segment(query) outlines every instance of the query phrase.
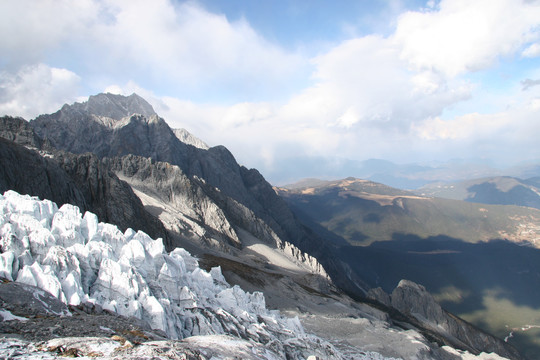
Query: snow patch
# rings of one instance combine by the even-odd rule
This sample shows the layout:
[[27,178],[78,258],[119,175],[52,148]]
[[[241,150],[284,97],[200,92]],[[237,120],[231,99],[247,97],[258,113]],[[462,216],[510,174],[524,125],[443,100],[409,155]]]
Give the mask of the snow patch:
[[1,316],[3,320],[1,321],[10,321],[15,320],[24,322],[28,320],[28,319],[23,317],[17,316],[13,314],[8,310],[4,309],[0,309],[0,316]]

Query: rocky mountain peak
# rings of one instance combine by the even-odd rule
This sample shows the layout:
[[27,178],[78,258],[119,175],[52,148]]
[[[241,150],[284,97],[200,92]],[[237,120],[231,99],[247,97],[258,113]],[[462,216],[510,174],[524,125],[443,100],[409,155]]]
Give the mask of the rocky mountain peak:
[[109,93],[101,93],[93,96],[90,96],[87,102],[80,103],[76,103],[72,105],[64,105],[61,111],[65,111],[69,108],[76,111],[110,118],[116,120],[120,120],[135,114],[139,114],[149,119],[153,115],[157,115],[153,108],[148,102],[138,95],[134,93],[129,96],[118,95]]
[[181,141],[186,144],[188,144],[200,149],[207,150],[210,148],[205,142],[200,139],[196,137],[185,129],[181,128],[177,129],[172,129],[176,137]]
[[417,322],[416,326],[430,332],[441,341],[454,347],[465,349],[470,352],[476,354],[483,352],[494,352],[509,359],[521,359],[521,356],[517,350],[502,340],[482,331],[474,326],[444,310],[431,294],[427,291],[425,287],[412,281],[402,279],[391,294],[387,294],[380,288],[370,290],[367,295],[368,297],[397,310],[406,316],[413,318]]

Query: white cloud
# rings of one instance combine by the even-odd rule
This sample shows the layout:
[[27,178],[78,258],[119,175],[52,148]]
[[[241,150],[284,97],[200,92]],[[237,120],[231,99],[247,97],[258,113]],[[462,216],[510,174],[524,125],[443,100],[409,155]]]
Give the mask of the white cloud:
[[20,0],[16,1],[0,1],[0,50],[2,54],[0,58],[6,67],[18,67],[22,64],[41,63],[48,52],[56,50],[64,43],[82,41],[89,28],[98,16],[98,8],[96,3],[90,0],[80,0],[75,2],[68,0]]
[[314,126],[330,127],[335,126],[357,131],[365,131],[366,127],[383,128],[388,131],[407,131],[411,122],[422,120],[427,117],[439,115],[445,107],[470,97],[471,85],[460,80],[448,80],[436,73],[427,71],[417,72],[407,70],[406,65],[399,58],[399,50],[391,40],[381,37],[369,36],[345,42],[313,60],[317,67],[314,78],[318,82],[293,99],[284,107],[284,117],[288,118],[303,119]]
[[472,139],[487,138],[502,131],[500,130],[508,125],[508,114],[502,114],[490,115],[475,113],[472,113],[457,117],[451,120],[443,120],[439,117],[433,118],[429,118],[420,123],[412,124],[412,130],[422,139],[433,141],[442,140],[455,140]]
[[412,133],[416,135],[419,141],[425,149],[429,149],[439,156],[446,152],[459,157],[475,156],[489,158],[502,162],[513,163],[523,160],[539,160],[540,152],[535,134],[540,133],[540,123],[538,119],[540,115],[540,91],[530,96],[516,97],[507,101],[515,103],[504,111],[489,114],[471,113],[444,120],[438,117],[430,118],[411,126]]
[[[6,66],[1,76],[0,111],[29,117],[57,110],[63,103],[75,100],[81,85],[95,93],[102,90],[128,95],[135,92],[147,99],[172,127],[184,127],[211,145],[224,144],[243,162],[251,166],[278,167],[278,160],[291,156],[339,156],[356,159],[375,157],[411,157],[417,153],[435,154],[463,152],[477,140],[487,143],[492,137],[511,147],[508,132],[530,138],[538,111],[537,80],[522,83],[529,102],[502,96],[500,106],[519,104],[513,109],[491,114],[462,114],[449,120],[447,109],[464,102],[473,103],[481,84],[467,79],[469,72],[490,67],[502,56],[539,57],[540,5],[536,2],[520,2],[508,0],[455,0],[429,1],[425,10],[404,13],[397,18],[395,34],[362,36],[345,40],[309,59],[294,51],[288,51],[260,36],[245,19],[232,21],[223,15],[211,13],[193,2],[154,1],[150,7],[144,0],[83,0],[75,2],[66,0],[22,0],[0,3],[0,32],[9,36],[0,37],[0,66]],[[509,121],[519,118],[520,129]],[[538,79],[538,74],[527,74],[531,79]]]
[[452,77],[465,72],[482,69],[490,65],[501,55],[510,55],[539,36],[540,3],[510,0],[442,0],[435,10],[423,12],[407,12],[400,16],[393,40],[402,48],[400,56],[417,69],[433,69]]
[[529,58],[540,57],[540,43],[534,43],[530,45],[525,49],[523,50],[522,55],[524,57]]
[[296,79],[304,62],[302,56],[287,52],[258,35],[245,20],[230,21],[223,15],[210,13],[193,2],[174,2],[170,0],[142,1],[106,0],[98,1],[84,0],[78,1],[23,0],[14,2],[2,2],[0,6],[0,29],[2,34],[10,34],[0,38],[1,62],[14,64],[42,62],[46,59],[62,65],[69,64],[74,72],[87,74],[89,83],[95,83],[101,89],[112,76],[122,82],[134,80],[148,87],[161,87],[182,95],[248,97],[254,94],[266,94],[280,87],[287,88],[290,81]]
[[58,110],[65,102],[77,100],[76,96],[80,82],[79,76],[69,70],[50,67],[44,64],[25,66],[14,74],[4,71],[0,73],[0,114],[16,116],[21,116],[27,119],[33,118],[40,114],[53,112]]

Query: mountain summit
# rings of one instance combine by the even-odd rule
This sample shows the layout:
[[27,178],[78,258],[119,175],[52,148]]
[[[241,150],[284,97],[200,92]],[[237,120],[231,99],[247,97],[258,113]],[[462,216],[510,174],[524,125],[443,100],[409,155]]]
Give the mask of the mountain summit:
[[130,116],[134,114],[139,114],[148,118],[153,115],[157,115],[153,108],[145,99],[134,93],[132,95],[128,96],[117,95],[109,93],[101,93],[101,94],[90,96],[87,102],[80,103],[76,103],[72,105],[64,105],[62,110],[71,108],[71,110],[106,117],[117,120]]

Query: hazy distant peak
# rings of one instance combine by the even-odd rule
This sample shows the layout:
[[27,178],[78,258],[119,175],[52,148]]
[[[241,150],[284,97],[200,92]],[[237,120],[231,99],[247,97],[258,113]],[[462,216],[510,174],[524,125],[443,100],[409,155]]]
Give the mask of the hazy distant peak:
[[352,177],[348,177],[343,179],[330,180],[326,180],[311,178],[307,178],[300,181],[296,183],[283,186],[283,188],[294,190],[292,189],[312,188],[335,187],[345,187],[350,185],[359,184],[365,185],[366,184],[378,184],[368,180]]
[[186,130],[182,128],[178,129],[172,129],[175,136],[181,141],[186,144],[194,146],[201,149],[208,150],[209,146],[204,142]]
[[352,177],[348,177],[344,179],[332,180],[306,179],[302,180],[299,182],[281,187],[281,191],[289,193],[314,194],[321,192],[331,191],[360,192],[366,194],[373,194],[393,197],[400,196],[412,196],[411,192],[390,187],[386,185],[368,180]]
[[101,117],[107,117],[115,120],[119,120],[137,113],[148,118],[153,115],[157,115],[153,108],[148,102],[138,95],[134,93],[130,96],[126,96],[107,93],[101,93],[96,95],[90,96],[87,102],[80,103],[76,103],[71,106],[72,109],[92,114]]
[[296,190],[304,188],[319,187],[327,185],[331,183],[331,182],[332,181],[313,178],[305,178],[295,183],[283,185],[279,188],[291,190]]

